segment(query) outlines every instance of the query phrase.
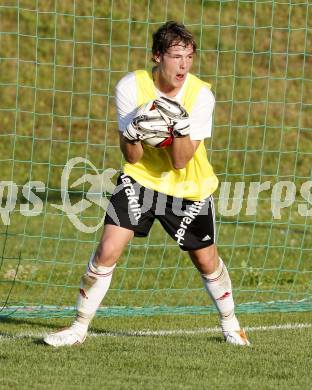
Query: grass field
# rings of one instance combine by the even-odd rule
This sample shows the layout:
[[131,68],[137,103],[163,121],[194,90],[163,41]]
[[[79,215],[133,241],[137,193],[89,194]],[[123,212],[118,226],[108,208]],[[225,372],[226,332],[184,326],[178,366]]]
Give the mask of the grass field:
[[216,316],[169,316],[95,319],[90,335],[82,346],[53,349],[42,344],[42,335],[68,324],[70,320],[18,320],[8,319],[2,323],[0,335],[0,387],[4,389],[99,389],[221,389],[228,388],[240,390],[251,389],[271,390],[282,389],[311,389],[311,384],[312,336],[311,313],[271,313],[267,314],[240,315],[241,322],[248,330],[251,347],[236,347],[223,343],[220,332],[215,329],[217,322]]

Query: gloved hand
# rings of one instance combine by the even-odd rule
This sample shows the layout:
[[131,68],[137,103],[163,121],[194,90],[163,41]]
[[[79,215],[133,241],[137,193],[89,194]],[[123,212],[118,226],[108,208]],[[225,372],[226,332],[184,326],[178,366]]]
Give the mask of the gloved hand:
[[167,125],[173,129],[172,133],[174,137],[182,137],[186,136],[190,134],[190,129],[189,116],[187,112],[184,107],[174,100],[164,97],[160,97],[154,101],[154,104],[165,121],[166,121]]
[[155,105],[153,101],[149,101],[149,102],[140,106],[137,111],[135,118],[129,123],[127,127],[123,133],[123,135],[129,142],[134,144],[138,142],[143,141],[149,138],[158,137],[162,137],[167,138],[170,134],[170,129],[166,121],[159,111]]

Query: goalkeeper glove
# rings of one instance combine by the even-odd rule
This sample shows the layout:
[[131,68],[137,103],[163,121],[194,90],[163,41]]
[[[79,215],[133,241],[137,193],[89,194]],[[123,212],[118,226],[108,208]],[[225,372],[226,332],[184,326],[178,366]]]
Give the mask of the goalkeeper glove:
[[170,136],[170,131],[167,123],[156,107],[153,101],[151,101],[145,104],[144,104],[138,108],[135,118],[130,122],[123,133],[123,136],[131,143],[135,144],[146,139],[156,137],[166,137]]
[[189,116],[187,112],[184,107],[174,100],[164,97],[160,97],[153,102],[159,112],[162,116],[168,125],[173,128],[172,133],[174,137],[184,137],[190,134],[190,129]]

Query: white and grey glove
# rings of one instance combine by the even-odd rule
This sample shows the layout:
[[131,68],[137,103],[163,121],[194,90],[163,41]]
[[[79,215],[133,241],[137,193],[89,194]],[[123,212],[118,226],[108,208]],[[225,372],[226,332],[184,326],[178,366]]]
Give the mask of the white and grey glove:
[[153,101],[148,102],[148,103],[141,105],[138,109],[135,117],[128,125],[123,133],[123,135],[129,142],[134,144],[145,140],[149,138],[158,137],[168,137],[170,133],[169,127],[166,121],[155,106]]
[[187,112],[184,107],[174,100],[164,97],[160,97],[153,102],[159,112],[167,123],[167,125],[173,129],[172,133],[174,137],[184,137],[190,134],[190,127],[189,116]]

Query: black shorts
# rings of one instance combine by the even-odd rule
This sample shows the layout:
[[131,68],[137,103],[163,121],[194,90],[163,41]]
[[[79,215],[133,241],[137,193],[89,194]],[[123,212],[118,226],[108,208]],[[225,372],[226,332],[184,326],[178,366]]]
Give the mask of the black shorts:
[[147,188],[141,185],[128,175],[121,174],[118,179],[116,188],[110,200],[107,210],[104,224],[110,224],[123,227],[133,231],[135,236],[139,237],[143,237],[147,236],[156,218],[161,224],[169,235],[178,243],[181,249],[186,251],[203,248],[214,244],[215,240],[215,215],[212,195],[202,201],[192,201],[180,198],[173,197]]

